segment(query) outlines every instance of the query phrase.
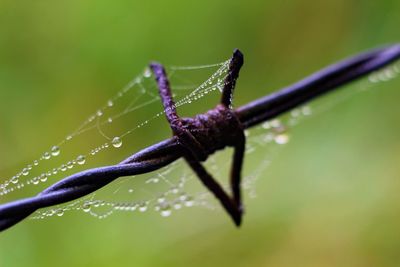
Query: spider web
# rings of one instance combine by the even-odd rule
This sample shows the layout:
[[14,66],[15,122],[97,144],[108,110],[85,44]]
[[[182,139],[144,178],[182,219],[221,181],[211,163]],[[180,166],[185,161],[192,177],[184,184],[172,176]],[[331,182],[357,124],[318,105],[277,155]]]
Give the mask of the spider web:
[[[14,192],[21,191],[30,195],[71,174],[89,168],[114,164],[145,147],[169,137],[171,133],[165,118],[154,78],[149,68],[145,68],[143,72],[134,78],[113,97],[108,100],[62,140],[9,178],[3,179],[0,185],[0,198],[8,197]],[[101,219],[119,212],[139,212],[154,211],[165,217],[188,207],[199,207],[209,209],[219,209],[220,205],[200,183],[195,175],[185,164],[184,160],[179,160],[157,171],[143,175],[123,177],[92,194],[69,203],[37,211],[31,218],[40,219],[55,216],[61,216],[70,211],[82,212]],[[246,131],[247,140],[244,175],[242,185],[246,197],[252,198],[256,197],[256,181],[270,164],[279,148],[290,141],[290,130],[312,114],[324,112],[333,106],[358,93],[394,78],[400,74],[400,64],[396,63],[360,82],[355,90],[346,90],[333,101],[319,105],[308,105],[295,109],[280,117],[264,123],[258,127]],[[219,101],[224,79],[227,74],[229,60],[217,64],[197,66],[172,66],[166,67],[179,114],[186,116],[192,116],[198,113],[202,113],[211,108]],[[211,156],[204,165],[229,191],[227,180],[232,149],[226,149]]]

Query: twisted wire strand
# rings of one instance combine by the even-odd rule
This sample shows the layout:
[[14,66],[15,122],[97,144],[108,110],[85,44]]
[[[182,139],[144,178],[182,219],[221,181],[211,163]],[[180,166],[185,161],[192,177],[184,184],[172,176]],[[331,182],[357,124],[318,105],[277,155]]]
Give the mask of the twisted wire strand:
[[[185,153],[174,136],[140,151],[116,165],[96,168],[76,173],[63,179],[49,187],[36,196],[7,203],[0,206],[0,232],[16,224],[27,217],[38,209],[64,203],[87,195],[101,188],[119,177],[142,174],[157,170],[182,157]],[[321,95],[334,90],[342,85],[349,83],[372,72],[380,69],[400,58],[400,44],[395,44],[357,55],[330,66],[292,85],[240,107],[234,111],[245,129],[252,127],[262,122],[273,118],[283,113],[307,102]]]

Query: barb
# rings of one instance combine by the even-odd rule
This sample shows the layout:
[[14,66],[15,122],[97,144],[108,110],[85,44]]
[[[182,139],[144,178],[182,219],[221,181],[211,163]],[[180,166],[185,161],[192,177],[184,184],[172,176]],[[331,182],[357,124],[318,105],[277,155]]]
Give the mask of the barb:
[[[243,64],[243,55],[239,50],[235,50],[229,65],[229,71],[224,83],[220,104],[206,113],[198,115],[193,118],[180,118],[177,113],[166,73],[164,67],[160,64],[156,63],[150,64],[158,83],[159,91],[167,119],[174,134],[178,138],[178,142],[186,151],[183,157],[203,184],[209,189],[220,202],[226,211],[231,217],[236,225],[240,226],[243,212],[242,205],[240,187],[242,165],[244,157],[246,138],[241,124],[236,115],[231,108],[233,91],[241,68]],[[231,188],[233,196],[231,197],[223,188],[207,171],[201,163],[206,160],[209,155],[228,146],[234,147],[234,156],[231,168]]]
[[[175,136],[140,151],[116,165],[92,169],[74,174],[54,184],[35,197],[27,198],[4,204],[0,206],[0,231],[4,230],[19,222],[38,209],[64,203],[81,197],[96,191],[119,177],[147,173],[158,169],[184,156],[187,151],[179,143],[178,138]],[[376,49],[345,60],[330,66],[294,84],[272,94],[256,100],[234,110],[234,112],[244,129],[249,128],[279,115],[319,96],[381,68],[400,58],[400,43],[390,46]]]

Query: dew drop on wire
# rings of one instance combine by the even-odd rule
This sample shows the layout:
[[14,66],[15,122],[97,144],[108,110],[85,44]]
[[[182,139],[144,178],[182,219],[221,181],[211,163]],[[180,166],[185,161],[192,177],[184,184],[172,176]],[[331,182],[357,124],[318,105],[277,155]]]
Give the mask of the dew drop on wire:
[[76,160],[76,162],[80,165],[86,164],[85,163],[86,159],[85,156],[81,155],[79,155]]
[[112,141],[112,145],[116,148],[118,148],[122,146],[122,139],[121,141],[120,137],[114,137]]
[[60,153],[60,148],[57,146],[53,146],[51,149],[51,154],[54,156],[58,156]]

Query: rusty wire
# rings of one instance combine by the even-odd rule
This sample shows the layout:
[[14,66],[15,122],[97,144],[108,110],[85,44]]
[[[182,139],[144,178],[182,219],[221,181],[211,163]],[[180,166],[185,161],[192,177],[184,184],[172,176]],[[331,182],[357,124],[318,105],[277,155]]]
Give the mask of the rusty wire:
[[[0,232],[14,225],[27,217],[38,209],[68,202],[92,193],[120,177],[147,173],[161,168],[186,155],[188,150],[179,141],[178,137],[173,137],[146,148],[134,154],[116,165],[96,168],[76,173],[59,181],[33,197],[18,200],[4,204],[0,206]],[[395,44],[363,53],[330,66],[296,83],[264,97],[258,99],[233,110],[242,127],[246,129],[273,118],[332,90],[382,68],[400,58],[400,44]]]

